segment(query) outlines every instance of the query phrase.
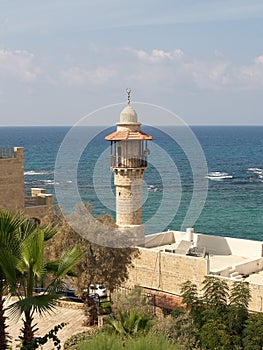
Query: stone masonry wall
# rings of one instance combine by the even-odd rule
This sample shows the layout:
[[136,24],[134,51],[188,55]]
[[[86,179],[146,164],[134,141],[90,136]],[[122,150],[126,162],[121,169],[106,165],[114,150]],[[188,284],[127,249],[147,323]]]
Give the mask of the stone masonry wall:
[[6,158],[0,158],[0,208],[3,208],[13,210],[23,210],[24,206],[24,155],[23,148],[14,148],[14,157]]
[[[180,295],[181,284],[186,281],[190,280],[197,285],[199,290],[201,290],[204,278],[207,274],[207,263],[206,259],[186,256],[182,255],[176,255],[172,253],[160,252],[145,248],[139,248],[141,254],[138,258],[134,260],[134,268],[129,269],[129,277],[126,283],[127,288],[131,288],[137,285],[150,289],[170,293],[177,296]],[[248,308],[253,311],[263,312],[263,285],[261,285],[250,283],[251,300]],[[228,278],[217,276],[216,277],[226,280],[230,288],[234,281]]]
[[129,278],[126,284],[129,288],[135,285],[139,285],[143,287],[171,293],[179,296],[182,283],[188,280],[200,285],[207,272],[207,261],[203,258],[194,258],[189,256],[177,255],[170,253],[160,252],[143,248],[139,248],[141,253],[139,258],[134,261],[134,268],[130,269],[129,274]]

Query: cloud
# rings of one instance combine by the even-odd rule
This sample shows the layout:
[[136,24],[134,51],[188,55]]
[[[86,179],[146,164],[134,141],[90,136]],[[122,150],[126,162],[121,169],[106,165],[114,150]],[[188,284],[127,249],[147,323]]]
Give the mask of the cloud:
[[256,57],[255,62],[257,64],[263,64],[263,55]]
[[166,51],[159,49],[154,49],[149,53],[143,50],[138,50],[127,47],[123,50],[131,53],[140,60],[147,62],[157,63],[165,61],[173,61],[174,59],[183,57],[184,53],[181,49],[177,49],[169,52],[170,51]]
[[243,66],[237,68],[236,71],[236,77],[242,87],[246,89],[250,89],[263,88],[263,55],[259,55],[261,56],[256,57],[253,64],[247,65],[241,65]]
[[251,64],[243,65],[238,64],[227,59],[222,53],[216,54],[210,59],[198,59],[188,55],[180,49],[176,49],[169,51],[165,51],[161,49],[155,49],[148,52],[144,50],[138,50],[126,47],[124,51],[130,55],[130,63],[131,67],[126,70],[130,73],[130,78],[134,81],[138,80],[142,83],[149,82],[150,86],[154,81],[170,88],[170,87],[180,86],[182,89],[193,88],[201,90],[243,90],[260,89],[263,85],[263,55],[256,57]]
[[11,77],[23,82],[31,82],[35,80],[40,73],[40,68],[34,65],[34,55],[27,51],[23,51],[17,50],[13,51],[2,49],[0,51],[0,76],[9,78]]
[[105,83],[115,76],[116,72],[113,67],[104,66],[100,66],[96,68],[92,69],[88,69],[82,68],[78,66],[74,66],[63,70],[60,74],[60,76],[63,82],[70,86],[78,86],[90,84],[101,85]]

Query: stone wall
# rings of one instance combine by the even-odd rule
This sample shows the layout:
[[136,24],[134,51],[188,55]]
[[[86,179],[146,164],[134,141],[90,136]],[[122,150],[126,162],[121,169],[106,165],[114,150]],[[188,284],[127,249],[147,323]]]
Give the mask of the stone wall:
[[31,196],[25,197],[26,198],[25,203],[24,214],[29,217],[31,218],[35,218],[40,220],[40,222],[44,224],[49,222],[49,220],[53,215],[53,195],[49,194],[46,194],[44,189],[31,188]]
[[135,259],[134,264],[134,268],[130,269],[129,274],[129,278],[126,284],[129,288],[135,285],[139,285],[143,287],[166,292],[176,295],[180,295],[181,284],[189,279],[194,283],[200,285],[207,273],[207,260],[204,258],[197,258],[181,255],[176,255],[172,253],[160,252],[143,248],[139,248],[141,253],[139,258]]
[[22,210],[24,207],[24,149],[19,147],[12,150],[12,156],[0,158],[0,208],[3,208],[15,211],[16,210]]
[[35,188],[31,189],[31,196],[24,196],[24,149],[21,147],[16,147],[14,148],[0,148],[0,209],[6,209],[14,212],[18,211],[29,217],[38,219],[43,223],[48,222],[48,217],[52,217],[53,205],[53,196],[50,194],[46,194],[44,189]]
[[[138,285],[156,292],[161,291],[176,296],[180,295],[181,286],[183,282],[190,280],[197,285],[199,290],[201,290],[204,278],[207,274],[207,260],[204,258],[199,258],[180,255],[176,255],[172,253],[160,252],[145,248],[139,248],[140,252],[140,257],[134,260],[134,268],[129,270],[129,277],[126,283],[126,287],[131,288]],[[248,308],[253,311],[263,312],[263,285],[252,283],[250,283],[251,300]],[[215,277],[226,280],[230,288],[235,281],[229,278],[219,276]]]

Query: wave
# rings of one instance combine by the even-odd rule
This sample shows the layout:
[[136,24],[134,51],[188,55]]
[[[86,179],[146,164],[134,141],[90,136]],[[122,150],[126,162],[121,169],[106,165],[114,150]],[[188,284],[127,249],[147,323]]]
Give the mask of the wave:
[[247,170],[252,172],[256,175],[258,180],[261,182],[263,182],[263,169],[261,168],[248,168]]
[[41,180],[41,182],[48,184],[55,185],[59,184],[59,182],[55,182],[54,180]]
[[148,192],[149,191],[157,192],[158,190],[158,192],[161,191],[157,186],[152,185],[148,185],[147,188]]
[[24,175],[28,176],[41,175],[46,175],[53,174],[53,171],[37,171],[32,170],[24,172]]
[[254,172],[254,173],[259,175],[263,175],[263,169],[261,168],[249,168],[246,170],[250,171]]
[[216,181],[220,181],[226,179],[232,179],[233,177],[234,176],[227,174],[229,173],[216,171],[215,172],[211,172],[206,175],[205,177],[209,179],[210,180]]
[[33,186],[40,185],[42,186],[47,185],[58,185],[61,183],[57,182],[53,181],[55,180],[49,179],[47,180],[41,179],[38,180],[28,181],[23,182],[27,185],[35,185]]

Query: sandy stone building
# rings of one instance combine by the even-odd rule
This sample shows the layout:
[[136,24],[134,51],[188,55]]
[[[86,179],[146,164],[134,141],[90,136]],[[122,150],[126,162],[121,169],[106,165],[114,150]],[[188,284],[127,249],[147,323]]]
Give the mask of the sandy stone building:
[[24,149],[21,147],[10,148],[2,147],[0,149],[0,208],[6,209],[12,211],[18,211],[31,218],[33,218],[40,222],[46,221],[53,210],[53,195],[45,193],[45,189],[37,188],[31,188],[31,196],[25,196],[24,187]]
[[129,278],[125,286],[130,288],[136,285],[140,285],[146,290],[158,295],[161,293],[163,299],[168,296],[171,298],[180,302],[180,292],[182,283],[189,280],[197,285],[200,291],[205,276],[214,276],[224,280],[231,286],[235,281],[248,282],[250,287],[251,295],[251,300],[249,306],[250,310],[263,312],[263,242],[225,237],[214,236],[198,233],[194,233],[193,229],[189,229],[185,232],[177,231],[170,231],[158,233],[147,236],[143,247],[138,247],[141,254],[134,262],[135,267],[130,270]]

